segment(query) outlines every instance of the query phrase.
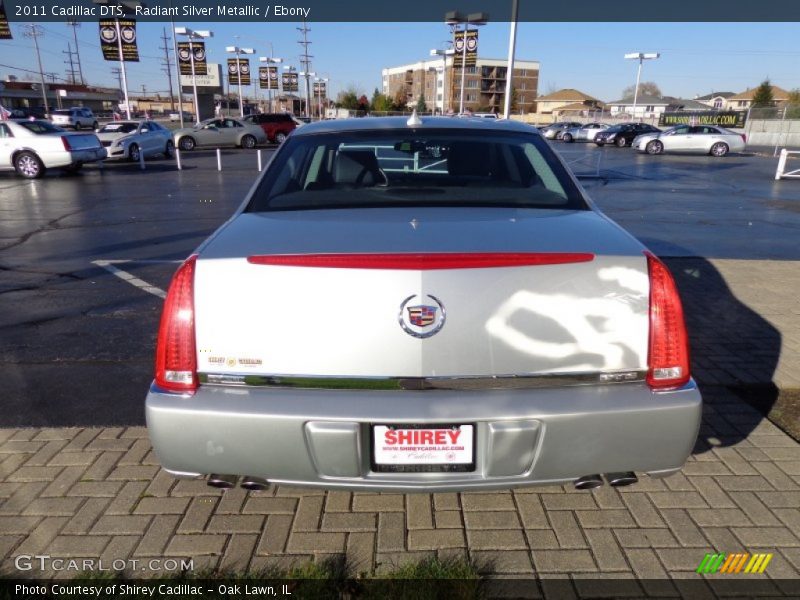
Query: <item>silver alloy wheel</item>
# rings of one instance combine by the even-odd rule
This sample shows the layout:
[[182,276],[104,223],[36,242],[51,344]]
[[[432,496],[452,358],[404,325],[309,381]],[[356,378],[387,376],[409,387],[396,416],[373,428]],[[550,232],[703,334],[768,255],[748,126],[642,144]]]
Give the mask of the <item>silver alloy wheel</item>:
[[663,143],[657,140],[652,140],[646,145],[645,149],[648,154],[660,154],[663,150]]
[[718,142],[711,146],[711,153],[713,156],[720,157],[724,156],[728,153],[729,149],[728,145],[723,142]]
[[626,146],[626,139],[622,136],[620,136],[616,138],[615,142],[616,146],[621,148]]
[[251,135],[244,135],[241,140],[241,144],[242,148],[250,149],[256,147],[256,139]]
[[561,140],[567,143],[571,143],[573,141],[573,137],[572,135],[568,133],[564,133]]
[[179,145],[180,149],[185,151],[189,151],[193,150],[196,144],[194,138],[187,136],[179,139]]
[[278,144],[282,144],[285,141],[287,136],[282,132],[278,132],[275,137],[275,139]]
[[166,144],[165,150],[164,153],[165,158],[172,158],[174,154],[174,144],[172,140],[168,140]]
[[35,178],[39,176],[41,172],[41,163],[35,156],[29,153],[20,154],[15,161],[15,166],[19,174],[27,178]]
[[131,161],[136,162],[140,161],[140,150],[137,144],[131,144],[129,151],[129,157]]

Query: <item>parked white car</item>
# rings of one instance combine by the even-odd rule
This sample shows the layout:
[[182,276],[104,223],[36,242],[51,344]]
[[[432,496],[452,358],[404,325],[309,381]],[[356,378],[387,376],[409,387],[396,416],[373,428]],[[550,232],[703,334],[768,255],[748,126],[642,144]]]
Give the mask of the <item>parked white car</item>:
[[147,158],[157,155],[163,155],[167,158],[172,157],[174,152],[174,143],[172,139],[172,132],[154,121],[144,120],[140,121],[120,121],[110,122],[97,131],[97,135],[103,145],[107,150],[109,159],[128,159],[134,161],[139,161],[142,154]]
[[575,128],[564,131],[561,136],[562,141],[568,143],[580,141],[586,141],[593,142],[595,135],[609,128],[611,126],[607,123],[595,122],[591,122]]
[[107,153],[94,133],[76,133],[68,132],[44,120],[12,120],[0,122],[0,170],[15,170],[20,176],[31,179],[41,177],[48,168],[59,168],[73,172],[78,171],[87,162],[100,161],[106,158]]
[[679,125],[659,133],[652,133],[638,136],[634,139],[632,147],[638,151],[650,154],[659,154],[672,151],[701,153],[719,157],[724,156],[730,152],[744,152],[746,141],[745,135],[734,132],[718,126],[703,125],[699,126]]
[[69,127],[79,131],[82,128],[95,130],[98,126],[98,122],[91,109],[80,107],[73,107],[66,109],[58,109],[52,112],[52,123],[60,127]]

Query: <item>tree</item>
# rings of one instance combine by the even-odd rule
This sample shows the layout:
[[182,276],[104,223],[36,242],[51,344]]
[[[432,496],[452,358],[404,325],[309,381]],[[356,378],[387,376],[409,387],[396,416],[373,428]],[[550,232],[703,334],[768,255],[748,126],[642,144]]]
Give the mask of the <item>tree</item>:
[[765,79],[756,90],[754,94],[751,106],[754,108],[765,107],[770,107],[774,105],[774,100],[771,85],[769,79]]
[[406,95],[403,89],[398,89],[394,96],[393,103],[393,109],[396,111],[403,111],[407,110],[407,100]]
[[[662,98],[662,93],[659,87],[656,83],[648,81],[649,82],[640,82],[639,87],[639,95],[646,95],[653,96],[658,98]],[[634,98],[636,85],[631,85],[623,89],[622,96],[623,99]]]
[[370,105],[370,110],[374,112],[390,112],[393,108],[392,99],[388,96],[379,92],[378,88],[375,88]]
[[356,92],[348,89],[340,92],[337,98],[337,105],[342,108],[347,109],[355,110],[359,108],[358,98]]
[[427,109],[426,100],[424,94],[424,93],[419,96],[415,107],[417,112],[425,112]]

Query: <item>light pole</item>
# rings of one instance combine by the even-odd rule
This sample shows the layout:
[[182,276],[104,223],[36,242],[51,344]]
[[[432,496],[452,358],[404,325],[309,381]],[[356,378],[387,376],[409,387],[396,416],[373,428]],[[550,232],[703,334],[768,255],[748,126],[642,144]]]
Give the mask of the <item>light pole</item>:
[[310,82],[312,78],[316,77],[316,72],[301,71],[297,74],[304,78],[306,83],[306,106],[305,117],[311,117],[313,113],[312,109],[310,104],[312,95],[311,84]]
[[442,56],[442,75],[443,81],[442,88],[442,114],[444,114],[447,108],[447,102],[448,98],[447,93],[447,57],[455,55],[455,51],[452,47],[448,49],[430,49],[430,56]]
[[322,120],[322,84],[325,83],[326,85],[329,80],[328,78],[316,77],[315,82],[317,83],[318,95],[318,114],[319,120]]
[[505,92],[504,101],[504,106],[503,119],[510,119],[513,73],[515,53],[516,35],[518,12],[518,8],[519,0],[512,0],[512,10],[509,39],[509,45]]
[[463,113],[464,109],[465,76],[467,47],[467,34],[469,25],[478,26],[484,25],[488,20],[488,14],[482,12],[469,14],[465,17],[456,11],[451,11],[445,14],[445,23],[452,26],[454,37],[459,25],[463,25],[461,29],[463,33],[461,56],[462,56],[459,113]]
[[[261,62],[267,63],[268,67],[270,66],[279,64],[283,62],[283,58],[272,57],[272,45],[270,42],[270,57],[260,57],[259,60]],[[268,91],[268,112],[272,113],[272,83],[271,79],[268,79],[269,84]],[[276,78],[276,90],[278,82]]]
[[242,92],[242,77],[240,65],[240,54],[247,54],[245,55],[255,54],[255,50],[251,48],[241,48],[237,46],[226,46],[226,52],[236,54],[237,76],[239,101],[240,117],[244,117],[243,101]]
[[[300,90],[294,90],[291,81],[291,75],[296,74],[297,72],[296,67],[289,65],[284,65],[283,69],[290,75],[289,82],[290,88],[288,91],[293,91],[295,92]],[[295,110],[294,101],[296,100],[292,99],[291,104],[291,111],[294,115]],[[284,93],[288,92],[287,91],[285,85],[283,89]],[[301,109],[302,107],[302,101],[301,103]]]
[[637,71],[637,75],[632,112],[634,119],[636,116],[636,111],[640,79],[643,60],[659,59],[661,53],[629,53],[624,55],[624,59],[637,59],[639,62]]
[[[197,91],[194,56],[192,40],[198,40],[213,37],[213,32],[205,30],[201,31],[195,31],[186,27],[175,27],[174,31],[176,35],[183,35],[189,38],[189,49],[191,69],[195,111],[195,123],[200,124],[200,118],[199,103]],[[177,61],[177,53],[176,55],[176,63]]]

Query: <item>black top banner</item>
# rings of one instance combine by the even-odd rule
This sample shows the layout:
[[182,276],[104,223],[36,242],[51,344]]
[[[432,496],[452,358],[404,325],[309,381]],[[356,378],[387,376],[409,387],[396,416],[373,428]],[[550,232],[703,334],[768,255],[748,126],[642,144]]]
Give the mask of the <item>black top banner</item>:
[[277,90],[278,86],[277,67],[271,66],[273,67],[259,67],[259,89],[272,89]]
[[313,94],[316,96],[327,97],[326,82],[315,82],[313,85]]
[[228,76],[230,85],[250,85],[251,83],[249,59],[241,58],[230,58],[227,60]]
[[4,2],[0,1],[0,40],[5,39],[13,39],[10,29],[7,17],[4,8],[3,3]]
[[454,44],[455,53],[453,66],[456,68],[462,68],[462,63],[468,66],[475,66],[477,59],[478,37],[478,30],[466,30],[466,54],[465,51],[465,31],[460,31],[455,33]]
[[[149,0],[123,14],[121,7],[111,3],[98,5],[90,0],[4,0],[9,21],[42,22],[62,22],[66,20],[93,21],[103,18],[128,17],[143,21],[167,22],[171,19],[193,22],[299,22],[303,20],[322,22],[443,22],[445,13],[454,9],[453,0],[406,0],[402,2],[379,2],[312,0],[286,5],[263,3],[257,0]],[[573,0],[569,2],[519,2],[518,20],[522,22],[771,22],[800,22],[800,3],[795,0],[704,0],[700,2],[642,2],[638,0],[618,0],[608,3],[599,3],[595,0]],[[463,16],[478,12],[488,13],[490,22],[507,22],[511,20],[512,1],[497,2],[489,0],[459,0],[456,7]]]
[[284,92],[296,92],[299,90],[298,83],[298,77],[297,73],[282,73],[282,87]]
[[195,75],[207,75],[207,65],[205,43],[192,41],[193,42],[178,42],[177,46],[179,66],[181,75],[192,75],[192,53],[194,56],[194,71]]
[[138,62],[139,58],[136,40],[136,21],[132,19],[119,19],[117,27],[117,21],[113,20],[104,19],[99,21],[99,32],[102,52],[105,60],[110,61],[120,61],[119,47],[117,35],[118,30],[122,41],[122,57],[124,61],[134,62]]

